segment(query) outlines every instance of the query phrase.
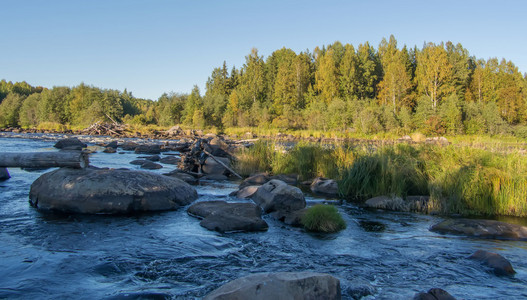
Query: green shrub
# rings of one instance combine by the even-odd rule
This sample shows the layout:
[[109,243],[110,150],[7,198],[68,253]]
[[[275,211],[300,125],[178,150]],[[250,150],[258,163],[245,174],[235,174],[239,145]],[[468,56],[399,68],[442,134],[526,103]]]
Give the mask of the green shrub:
[[309,208],[301,220],[301,224],[309,231],[320,232],[328,233],[337,232],[346,228],[346,224],[342,217],[335,206],[319,204]]

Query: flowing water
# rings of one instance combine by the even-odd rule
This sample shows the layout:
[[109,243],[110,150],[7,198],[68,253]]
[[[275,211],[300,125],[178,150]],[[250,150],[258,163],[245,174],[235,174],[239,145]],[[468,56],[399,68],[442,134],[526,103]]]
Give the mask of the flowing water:
[[[474,239],[433,233],[427,229],[443,218],[418,214],[369,211],[350,205],[338,206],[347,224],[347,229],[333,235],[320,235],[307,233],[301,229],[287,226],[264,215],[269,227],[268,232],[219,234],[200,227],[198,220],[186,214],[186,207],[176,211],[128,216],[98,216],[43,214],[28,205],[28,194],[31,183],[46,171],[29,172],[11,167],[12,178],[0,183],[0,298],[18,299],[198,299],[230,280],[256,272],[309,271],[329,273],[341,280],[343,299],[352,299],[362,294],[371,294],[363,299],[411,299],[416,292],[438,287],[445,289],[458,299],[527,299],[527,242]],[[478,263],[466,258],[478,249],[499,253],[511,261],[517,273],[514,277],[497,277]],[[47,139],[29,139],[0,137],[0,152],[57,151],[52,148],[54,141]],[[232,200],[228,194],[237,188],[237,182],[209,182],[196,186],[200,200]],[[138,168],[127,163],[137,157],[132,151],[121,154],[107,154],[100,152],[91,155],[92,166]],[[324,200],[307,195],[308,205]],[[156,172],[164,173],[175,167],[166,165]]]

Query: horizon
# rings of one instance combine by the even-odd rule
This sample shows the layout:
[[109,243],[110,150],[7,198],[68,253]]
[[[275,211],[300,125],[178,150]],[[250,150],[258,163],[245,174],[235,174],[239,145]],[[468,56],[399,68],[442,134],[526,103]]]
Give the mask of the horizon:
[[400,49],[404,46],[421,48],[425,42],[462,44],[472,56],[486,60],[493,57],[512,61],[523,75],[527,70],[527,59],[522,52],[527,46],[527,41],[521,38],[523,28],[527,28],[527,20],[521,17],[527,6],[521,1],[506,1],[499,6],[489,1],[443,2],[441,6],[415,1],[400,3],[381,1],[375,4],[334,1],[323,6],[310,5],[311,1],[281,3],[276,1],[246,3],[238,1],[206,2],[202,5],[168,1],[157,1],[147,7],[142,0],[105,2],[97,1],[86,3],[23,1],[4,4],[5,16],[0,21],[4,28],[9,28],[4,37],[4,46],[0,50],[0,78],[9,81],[25,81],[32,85],[50,88],[54,86],[74,86],[83,83],[101,88],[132,92],[135,97],[156,100],[164,93],[188,94],[194,85],[199,86],[201,94],[205,93],[205,83],[214,68],[221,66],[225,60],[230,72],[233,66],[240,70],[252,47],[256,48],[265,59],[274,51],[286,47],[298,53],[338,41],[356,46],[367,41],[376,48],[381,40],[393,34]]

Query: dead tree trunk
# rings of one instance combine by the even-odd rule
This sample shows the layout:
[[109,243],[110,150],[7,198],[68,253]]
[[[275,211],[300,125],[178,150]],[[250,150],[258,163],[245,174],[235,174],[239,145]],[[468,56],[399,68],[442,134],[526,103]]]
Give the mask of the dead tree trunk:
[[59,152],[44,152],[22,153],[0,153],[0,169],[9,167],[28,168],[43,168],[60,167],[83,168],[87,167],[89,163],[88,155],[84,153],[75,151],[61,151]]

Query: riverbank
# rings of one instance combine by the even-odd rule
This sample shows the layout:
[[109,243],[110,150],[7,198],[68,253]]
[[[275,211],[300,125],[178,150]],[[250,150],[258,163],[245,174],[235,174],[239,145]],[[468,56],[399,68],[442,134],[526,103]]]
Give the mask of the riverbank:
[[237,170],[243,174],[258,172],[268,172],[276,174],[297,173],[303,181],[321,176],[338,180],[340,196],[352,202],[363,203],[370,198],[378,196],[398,197],[405,199],[411,196],[428,196],[424,212],[451,215],[476,216],[527,216],[527,156],[520,153],[497,153],[493,151],[455,145],[440,146],[423,144],[419,145],[403,144],[373,147],[369,144],[328,147],[320,144],[300,143],[286,151],[281,144],[267,141],[260,141],[252,148],[244,150],[238,155]]

